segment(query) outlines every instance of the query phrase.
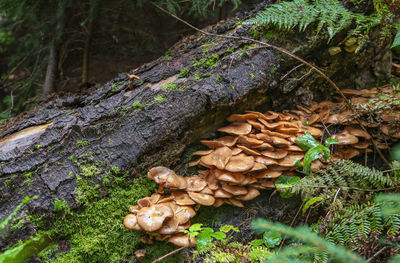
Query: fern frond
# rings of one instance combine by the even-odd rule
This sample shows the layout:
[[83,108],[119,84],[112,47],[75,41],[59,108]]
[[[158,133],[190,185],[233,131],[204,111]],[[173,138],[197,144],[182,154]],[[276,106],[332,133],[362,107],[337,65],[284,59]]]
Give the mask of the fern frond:
[[290,2],[285,2],[285,1],[275,4],[263,11],[258,13],[256,17],[250,19],[244,22],[246,24],[262,24],[260,25],[273,24],[279,27],[277,28],[288,30],[298,27],[299,31],[304,31],[312,22],[318,22],[317,31],[318,33],[322,28],[326,28],[329,36],[330,41],[336,34],[345,29],[350,27],[354,23],[356,27],[350,31],[349,35],[358,34],[363,31],[367,31],[371,28],[379,24],[379,18],[374,16],[366,16],[353,13],[345,8],[339,0],[316,0],[312,1],[308,0],[294,0]]

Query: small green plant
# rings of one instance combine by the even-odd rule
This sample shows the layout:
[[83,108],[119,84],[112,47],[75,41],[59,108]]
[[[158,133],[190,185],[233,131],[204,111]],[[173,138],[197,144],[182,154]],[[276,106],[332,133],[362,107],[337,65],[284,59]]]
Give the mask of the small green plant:
[[202,262],[210,263],[213,262],[223,263],[230,262],[250,262],[263,262],[271,254],[268,247],[274,247],[281,242],[281,236],[275,232],[264,233],[263,238],[254,240],[248,244],[242,244],[238,242],[231,242],[231,238],[226,237],[229,231],[239,232],[239,229],[230,225],[225,225],[219,228],[219,231],[215,231],[210,227],[203,228],[201,224],[195,224],[187,230],[181,231],[195,237],[196,237],[196,243],[197,249],[193,254],[194,259],[198,259],[202,255]]
[[214,68],[218,66],[220,63],[220,58],[219,54],[214,54],[209,56],[199,59],[201,60],[194,60],[194,64],[193,65],[195,68],[202,69]]
[[325,145],[319,144],[316,140],[309,132],[304,135],[299,136],[296,140],[296,142],[302,149],[307,150],[306,154],[304,155],[303,166],[303,173],[310,174],[311,172],[310,166],[313,161],[318,159],[322,157],[326,161],[330,156],[330,151],[329,146],[338,142],[338,139],[329,138],[325,140]]
[[40,143],[38,143],[34,145],[35,149],[39,150],[41,147]]

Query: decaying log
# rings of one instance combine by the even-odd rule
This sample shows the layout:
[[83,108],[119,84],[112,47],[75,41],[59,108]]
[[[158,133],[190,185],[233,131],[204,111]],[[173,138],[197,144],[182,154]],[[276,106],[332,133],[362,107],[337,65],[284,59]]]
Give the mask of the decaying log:
[[[273,50],[259,47],[250,42],[227,39],[215,39],[197,33],[186,38],[175,45],[167,55],[136,69],[135,73],[141,80],[133,80],[134,88],[129,90],[129,80],[126,74],[122,74],[105,85],[92,90],[89,94],[55,99],[44,104],[28,114],[0,127],[0,219],[7,217],[25,196],[39,196],[26,205],[26,209],[19,214],[34,213],[49,214],[54,208],[54,200],[65,200],[71,208],[77,208],[76,177],[81,171],[77,159],[83,155],[97,163],[106,163],[105,167],[115,166],[136,176],[156,164],[170,167],[179,163],[179,159],[186,147],[202,138],[209,138],[224,122],[228,115],[258,108],[279,110],[292,107],[296,104],[309,104],[312,99],[326,97],[331,91],[328,85],[305,67],[296,67],[299,63]],[[390,58],[389,43],[373,42],[379,38],[378,30],[372,30],[369,44],[358,54],[344,52],[331,56],[327,50],[344,39],[345,33],[339,35],[328,44],[322,33],[318,39],[312,38],[316,33],[310,30],[302,33],[278,33],[274,44],[285,48],[320,67],[342,88],[366,88],[372,86],[375,80],[390,73]],[[255,30],[249,26],[236,26],[237,22],[255,14],[257,8],[209,28],[210,32],[253,37]],[[4,248],[18,240],[34,233],[28,221],[23,231],[10,230],[0,237],[0,247]],[[94,183],[102,181],[104,171],[93,175]],[[257,30],[259,35],[266,35],[267,29]]]

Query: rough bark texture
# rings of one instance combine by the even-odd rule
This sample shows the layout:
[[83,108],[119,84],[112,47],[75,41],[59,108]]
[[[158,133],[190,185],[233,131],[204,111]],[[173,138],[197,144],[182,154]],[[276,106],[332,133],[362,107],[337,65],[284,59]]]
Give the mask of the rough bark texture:
[[[87,95],[58,98],[43,105],[20,120],[2,128],[0,138],[0,219],[7,217],[26,195],[39,197],[27,204],[29,213],[49,213],[54,209],[54,199],[65,200],[73,208],[79,207],[74,190],[77,186],[76,176],[82,172],[75,160],[84,153],[92,162],[103,163],[115,166],[136,176],[156,164],[172,167],[180,163],[180,157],[187,147],[202,138],[209,138],[231,113],[255,109],[271,109],[280,110],[293,107],[297,103],[309,103],[312,99],[326,97],[332,91],[322,79],[312,73],[305,67],[300,67],[281,80],[281,78],[299,63],[271,49],[260,48],[247,41],[237,41],[221,38],[216,40],[196,33],[173,46],[169,54],[141,67],[135,72],[142,80],[135,80],[135,88],[130,91],[127,77],[123,74]],[[338,35],[329,45],[321,32],[318,40],[310,38],[316,34],[312,30],[302,33],[276,33],[275,44],[286,48],[322,68],[341,88],[368,87],[378,78],[384,77],[390,67],[390,54],[387,43],[373,42],[379,37],[377,33],[371,32],[371,42],[358,54],[343,52],[334,56],[328,55],[328,48],[343,40],[345,33]],[[255,14],[257,8],[250,12],[241,13],[237,17],[209,28],[210,32],[240,36],[253,36],[255,31],[249,26],[237,27],[235,23]],[[34,231],[28,222],[24,230],[10,230],[0,238],[0,247],[4,248],[18,239],[28,236]],[[43,133],[30,132],[22,141],[12,141],[12,134],[25,128],[53,122]],[[94,183],[102,181],[104,172],[93,175]],[[258,29],[259,35],[264,35],[268,31]]]

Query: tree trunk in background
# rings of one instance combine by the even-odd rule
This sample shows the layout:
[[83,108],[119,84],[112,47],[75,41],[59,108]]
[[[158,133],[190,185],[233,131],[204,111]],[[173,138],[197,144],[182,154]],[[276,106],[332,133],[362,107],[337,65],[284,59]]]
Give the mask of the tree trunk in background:
[[[292,108],[297,104],[308,104],[314,99],[331,99],[331,87],[321,78],[305,67],[297,67],[300,63],[273,50],[259,47],[248,41],[217,38],[196,34],[184,39],[172,47],[168,55],[139,67],[134,73],[142,79],[134,80],[135,88],[129,91],[129,80],[125,74],[120,74],[117,78],[85,95],[62,98],[43,104],[36,110],[23,117],[17,118],[0,132],[0,218],[6,218],[26,195],[39,197],[27,204],[18,216],[34,213],[49,215],[54,208],[54,200],[65,200],[72,209],[79,207],[76,194],[77,178],[83,178],[80,163],[97,165],[106,164],[98,169],[108,169],[110,165],[119,167],[121,171],[138,175],[154,165],[162,165],[173,168],[183,166],[182,155],[190,144],[198,143],[199,139],[212,137],[218,128],[225,124],[225,118],[233,113],[240,113],[246,110],[279,110]],[[290,50],[296,49],[297,55],[320,67],[342,88],[365,88],[373,86],[378,75],[388,74],[381,69],[390,69],[390,60],[384,59],[390,56],[389,39],[385,45],[377,44],[380,37],[379,28],[370,31],[368,45],[358,54],[344,52],[331,56],[328,51],[327,38],[320,37],[316,40],[311,31],[292,33],[278,32],[274,44]],[[208,29],[215,33],[251,37],[254,32],[251,26],[237,27],[237,23],[255,15],[261,8],[246,12]],[[5,235],[0,235],[0,249],[29,236],[36,230],[28,221],[22,229],[9,229]],[[50,59],[46,83],[46,94],[52,90],[56,64],[56,59]],[[101,184],[106,172],[91,174],[92,184]],[[344,32],[331,40],[330,45],[335,46],[347,36]],[[55,41],[53,52],[55,58],[57,46]],[[102,186],[103,193],[107,193],[107,186]],[[15,133],[29,127],[24,133]],[[50,124],[46,129],[39,125]],[[271,42],[271,38],[263,41]]]
[[49,48],[49,55],[48,62],[45,79],[43,86],[40,100],[43,101],[50,94],[55,91],[55,80],[57,76],[58,72],[58,66],[60,42],[63,32],[65,24],[66,10],[68,0],[61,0],[58,4],[58,12],[56,12],[56,21],[57,25]]
[[83,56],[82,72],[82,76],[81,85],[82,86],[88,83],[89,65],[89,59],[90,47],[92,36],[94,21],[95,19],[93,18],[89,20],[87,31]]

